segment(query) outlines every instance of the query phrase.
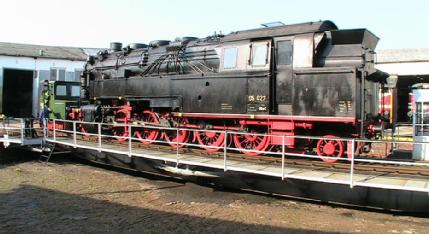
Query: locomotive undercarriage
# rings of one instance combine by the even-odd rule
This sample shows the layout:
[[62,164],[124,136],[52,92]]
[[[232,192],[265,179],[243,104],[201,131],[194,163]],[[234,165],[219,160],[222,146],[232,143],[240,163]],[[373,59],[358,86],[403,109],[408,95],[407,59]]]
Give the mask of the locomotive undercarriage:
[[[286,152],[295,153],[312,153],[322,156],[327,156],[332,158],[320,157],[324,161],[330,163],[334,162],[347,153],[347,143],[341,140],[329,139],[313,140],[304,136],[319,136],[328,138],[351,137],[356,137],[357,127],[356,122],[339,122],[335,124],[320,124],[316,121],[305,121],[291,118],[285,119],[270,119],[270,117],[230,115],[222,117],[217,115],[175,112],[169,108],[150,108],[148,104],[144,102],[117,100],[110,100],[108,105],[104,99],[103,104],[73,109],[69,115],[70,119],[85,122],[95,122],[110,123],[110,127],[104,126],[103,131],[114,135],[117,141],[124,142],[128,140],[130,136],[145,145],[154,144],[162,139],[174,148],[186,147],[188,143],[198,145],[209,153],[213,153],[223,149],[226,141],[228,147],[234,147],[240,152],[248,156],[256,156],[268,151],[280,152],[284,143]],[[93,133],[97,131],[93,125],[80,124],[77,129],[83,133]],[[132,124],[140,127],[133,127],[131,132],[124,124]],[[240,132],[236,134],[225,134],[225,131]],[[181,128],[174,131],[168,128]]]

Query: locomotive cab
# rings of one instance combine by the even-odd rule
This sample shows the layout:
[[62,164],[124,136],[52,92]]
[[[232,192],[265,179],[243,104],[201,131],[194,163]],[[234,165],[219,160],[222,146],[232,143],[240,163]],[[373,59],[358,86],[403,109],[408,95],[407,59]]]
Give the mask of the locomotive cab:
[[50,97],[50,110],[51,108],[50,117],[52,119],[68,119],[68,112],[69,114],[68,108],[73,105],[77,106],[80,100],[81,88],[80,82],[56,81],[54,82],[50,82],[50,88],[52,91]]
[[[336,30],[320,33],[303,34],[292,37],[282,37],[274,39],[275,43],[276,95],[275,103],[278,107],[278,114],[293,115],[341,116],[346,117],[360,117],[359,92],[354,93],[359,90],[361,83],[372,82],[370,78],[376,71],[374,67],[374,51],[378,38],[366,29],[357,29],[355,30]],[[376,96],[376,90],[371,90],[370,96]],[[367,113],[377,113],[376,110],[370,109]],[[367,84],[366,90],[370,90],[371,86]],[[364,77],[365,81],[361,82],[360,77]]]

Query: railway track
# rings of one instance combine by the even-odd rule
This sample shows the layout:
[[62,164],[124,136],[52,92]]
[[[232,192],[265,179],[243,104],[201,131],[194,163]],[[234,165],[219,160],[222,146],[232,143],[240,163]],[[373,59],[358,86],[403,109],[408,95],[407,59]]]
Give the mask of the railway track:
[[[355,162],[354,167],[354,171],[363,172],[367,174],[372,173],[388,173],[393,176],[398,175],[423,176],[429,176],[429,166],[392,165],[364,162]],[[291,165],[306,168],[333,169],[340,171],[350,171],[350,163],[346,161],[331,163],[327,163],[316,159],[302,158],[297,158],[294,156],[287,156],[285,162],[285,167]],[[277,156],[247,156],[243,154],[228,152],[227,158],[248,162],[254,162],[256,161],[261,164],[264,163],[267,165],[278,165],[282,163],[281,157]],[[224,158],[223,152],[218,152],[210,153],[203,149],[200,149],[196,147],[187,147],[185,148],[179,148],[179,154],[184,154],[215,158]],[[156,144],[144,145],[139,142],[132,142],[132,146],[145,149],[175,154],[177,153],[177,149],[168,145],[160,144]],[[113,139],[103,140],[103,144],[107,144],[121,146],[127,146],[129,142],[119,142]],[[86,141],[97,142],[98,138],[85,136],[81,138]]]

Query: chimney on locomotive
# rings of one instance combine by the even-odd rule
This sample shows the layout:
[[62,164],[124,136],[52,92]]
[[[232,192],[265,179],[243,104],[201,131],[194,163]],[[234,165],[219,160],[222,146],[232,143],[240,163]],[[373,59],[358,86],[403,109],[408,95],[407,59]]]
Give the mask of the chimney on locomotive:
[[122,43],[118,42],[111,42],[110,45],[110,50],[113,52],[121,51],[122,49]]

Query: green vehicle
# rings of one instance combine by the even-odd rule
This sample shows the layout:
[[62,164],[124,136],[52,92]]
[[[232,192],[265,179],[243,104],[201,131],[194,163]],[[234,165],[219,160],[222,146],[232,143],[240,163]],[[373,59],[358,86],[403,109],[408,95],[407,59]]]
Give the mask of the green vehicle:
[[49,88],[50,92],[49,99],[50,97],[49,104],[50,111],[49,118],[52,119],[69,119],[67,115],[70,112],[66,109],[72,106],[77,106],[80,100],[80,96],[81,88],[80,82],[58,81],[49,81]]

